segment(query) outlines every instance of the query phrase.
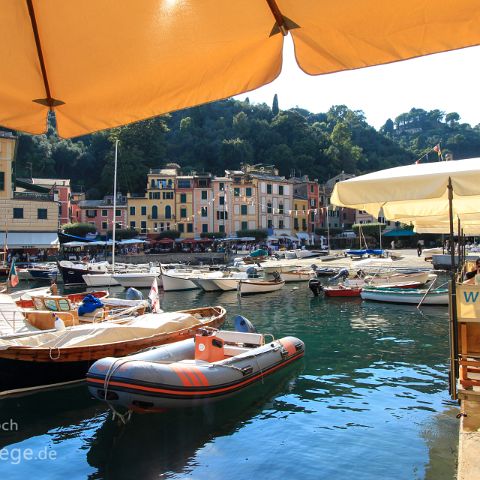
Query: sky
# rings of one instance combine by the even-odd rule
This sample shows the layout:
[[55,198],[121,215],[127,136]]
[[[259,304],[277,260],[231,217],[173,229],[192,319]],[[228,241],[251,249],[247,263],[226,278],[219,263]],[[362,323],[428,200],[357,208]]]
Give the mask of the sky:
[[315,113],[326,112],[333,105],[345,105],[353,110],[362,110],[368,123],[378,130],[389,117],[393,120],[400,114],[407,112],[413,107],[428,110],[438,109],[446,113],[457,112],[460,116],[460,121],[474,126],[480,123],[480,109],[478,105],[478,90],[480,67],[480,47],[473,47],[390,64],[319,76],[309,76],[301,71],[294,58],[292,42],[289,35],[285,40],[284,61],[281,75],[273,82],[256,90],[234,97],[241,100],[248,97],[251,103],[263,103],[272,104],[274,94],[278,93],[279,107],[284,110],[297,106]]

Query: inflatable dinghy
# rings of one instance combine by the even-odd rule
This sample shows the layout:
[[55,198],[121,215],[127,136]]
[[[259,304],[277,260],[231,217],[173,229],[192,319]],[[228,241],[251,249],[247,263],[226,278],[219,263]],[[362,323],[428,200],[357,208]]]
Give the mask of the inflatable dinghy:
[[303,357],[305,348],[302,341],[293,337],[286,337],[266,343],[263,334],[205,329],[193,338],[157,347],[135,354],[119,358],[106,358],[96,361],[89,370],[87,376],[87,383],[91,394],[98,399],[106,402],[113,408],[120,407],[139,412],[157,412],[165,409],[200,405],[229,396],[277,371]]

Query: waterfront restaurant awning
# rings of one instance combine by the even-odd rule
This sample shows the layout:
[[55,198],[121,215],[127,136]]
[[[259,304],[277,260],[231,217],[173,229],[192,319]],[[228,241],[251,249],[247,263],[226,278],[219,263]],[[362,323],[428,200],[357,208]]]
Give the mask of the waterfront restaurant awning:
[[387,232],[383,234],[383,237],[410,237],[415,235],[415,232],[412,230],[395,229]]
[[118,2],[99,0],[89,2],[57,0],[34,1],[4,0],[0,20],[0,124],[11,129],[37,134],[45,133],[47,113],[54,110],[59,136],[73,137],[157,116],[161,114],[233,96],[272,82],[281,73],[284,36],[291,34],[298,66],[307,74],[318,75],[388,63],[480,44],[480,11],[477,0],[393,1],[378,0],[310,1],[276,0],[211,0],[193,1],[125,0]]
[[[11,249],[18,248],[58,248],[59,246],[57,232],[7,232],[7,247]],[[0,232],[0,244],[3,246],[5,242],[5,232]]]

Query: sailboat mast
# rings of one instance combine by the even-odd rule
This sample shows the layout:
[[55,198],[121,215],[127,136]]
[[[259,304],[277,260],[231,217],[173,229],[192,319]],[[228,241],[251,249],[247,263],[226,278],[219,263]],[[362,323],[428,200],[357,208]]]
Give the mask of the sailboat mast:
[[113,216],[112,239],[112,267],[113,273],[115,268],[115,250],[116,228],[116,212],[117,190],[117,171],[118,149],[118,144],[119,142],[117,138],[115,141],[115,148],[114,171],[114,180],[113,197],[114,195],[113,204]]

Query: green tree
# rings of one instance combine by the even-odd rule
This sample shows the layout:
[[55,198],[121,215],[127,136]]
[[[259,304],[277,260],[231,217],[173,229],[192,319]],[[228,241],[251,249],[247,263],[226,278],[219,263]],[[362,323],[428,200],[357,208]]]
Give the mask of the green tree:
[[276,94],[274,94],[272,106],[272,113],[275,117],[279,112],[278,95]]

